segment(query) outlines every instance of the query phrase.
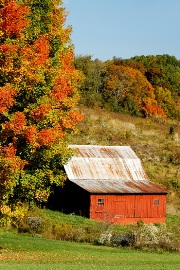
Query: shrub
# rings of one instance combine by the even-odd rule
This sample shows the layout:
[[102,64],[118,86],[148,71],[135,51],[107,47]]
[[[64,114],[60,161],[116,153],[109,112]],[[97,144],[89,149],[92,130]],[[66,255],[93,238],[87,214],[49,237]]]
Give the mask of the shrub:
[[135,242],[135,238],[134,234],[127,233],[125,234],[121,234],[116,236],[112,236],[110,240],[111,245],[114,246],[119,246],[123,247],[128,246],[133,246]]
[[140,226],[139,226],[137,230],[134,232],[135,238],[135,242],[134,244],[135,248],[141,249],[145,249],[146,248],[156,250],[161,249],[169,251],[179,251],[180,245],[177,241],[173,240],[175,239],[173,235],[167,228],[165,224],[158,225],[150,224],[144,224]]
[[43,227],[44,223],[41,217],[37,216],[38,217],[28,217],[27,221],[28,227],[29,225],[30,232],[37,234],[39,234],[43,232]]
[[111,241],[112,235],[112,233],[111,232],[107,230],[107,231],[104,232],[100,234],[100,236],[97,242],[97,244],[104,245],[109,245]]

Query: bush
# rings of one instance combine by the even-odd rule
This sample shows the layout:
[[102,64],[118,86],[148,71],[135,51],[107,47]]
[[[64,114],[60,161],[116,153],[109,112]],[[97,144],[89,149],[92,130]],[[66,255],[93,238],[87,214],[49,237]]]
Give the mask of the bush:
[[101,233],[97,242],[97,244],[104,245],[110,245],[111,240],[112,236],[112,233],[110,231],[106,231],[102,233]]
[[38,217],[28,217],[27,221],[30,231],[31,232],[37,234],[39,234],[43,232],[43,225],[44,225],[43,221],[41,217],[37,216]]
[[44,223],[41,217],[37,216],[33,216],[31,217],[25,217],[16,221],[16,226],[19,233],[28,233],[34,235],[39,235],[43,233],[44,229]]
[[119,246],[123,247],[128,246],[133,246],[135,242],[135,238],[134,234],[126,233],[128,234],[122,234],[115,236],[111,237],[110,241],[112,246]]
[[175,251],[179,251],[180,245],[177,241],[173,240],[175,239],[173,235],[173,233],[169,232],[165,224],[158,225],[150,224],[142,224],[142,225],[137,227],[139,228],[134,232],[135,238],[135,242],[134,244],[135,248],[142,249],[147,249],[145,248],[156,250],[161,249],[159,250]]

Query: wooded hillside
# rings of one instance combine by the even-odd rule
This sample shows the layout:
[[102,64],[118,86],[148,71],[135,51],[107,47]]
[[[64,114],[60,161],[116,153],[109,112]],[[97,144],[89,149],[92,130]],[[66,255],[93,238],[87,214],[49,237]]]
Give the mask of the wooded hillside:
[[175,119],[180,119],[180,61],[173,56],[165,55],[159,55],[155,56],[138,56],[128,59],[115,58],[104,62],[99,61],[98,59],[92,60],[90,56],[77,56],[75,59],[75,64],[76,68],[82,71],[85,77],[84,82],[80,89],[82,96],[82,103],[87,106],[94,106],[107,109],[114,112],[121,112],[132,115],[146,117],[152,117],[162,121],[168,118]]

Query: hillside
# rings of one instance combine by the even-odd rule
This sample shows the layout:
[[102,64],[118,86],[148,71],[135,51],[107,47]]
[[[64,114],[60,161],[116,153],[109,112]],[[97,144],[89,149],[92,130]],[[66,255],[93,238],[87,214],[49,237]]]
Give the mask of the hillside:
[[82,106],[80,108],[86,119],[79,126],[79,133],[69,138],[69,144],[114,145],[129,145],[134,150],[141,160],[150,180],[161,185],[162,186],[168,188],[169,192],[167,199],[167,212],[171,214],[176,214],[180,213],[180,209],[179,205],[180,201],[180,167],[179,169],[180,161],[180,122],[173,120],[168,120],[164,122],[155,121],[150,118],[142,118],[118,113],[108,112],[102,109],[94,109]]
[[82,100],[81,101],[84,106],[97,106],[101,108],[105,108],[110,111],[128,114],[134,116],[149,117],[153,117],[161,119],[180,119],[180,75],[180,62],[174,56],[164,55],[153,55],[145,56],[141,55],[128,59],[116,58],[103,62],[97,59],[93,61],[90,56],[80,56],[75,58],[75,67],[82,72],[84,79],[81,85],[80,90]]

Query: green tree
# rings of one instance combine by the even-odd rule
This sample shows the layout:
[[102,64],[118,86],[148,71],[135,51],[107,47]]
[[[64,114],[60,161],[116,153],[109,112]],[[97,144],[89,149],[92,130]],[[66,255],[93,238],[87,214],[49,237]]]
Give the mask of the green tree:
[[171,91],[172,96],[175,102],[177,101],[179,93],[180,93],[180,61],[175,58],[174,56],[170,56],[166,54],[164,55],[160,55],[152,56],[154,55],[146,56],[136,56],[129,60],[130,62],[133,61],[140,63],[144,65],[146,69],[145,75],[150,83],[154,86],[162,86],[160,87],[166,88]]
[[92,60],[90,55],[84,56],[80,55],[80,56],[75,57],[75,66],[77,69],[82,71],[84,76],[84,80],[80,88],[82,100],[81,101],[84,105],[89,106],[98,106],[102,107],[103,105],[103,100],[102,96],[104,79],[105,71],[105,66],[102,62],[97,59],[96,60]]
[[63,164],[67,161],[71,154],[66,142],[68,135],[76,131],[76,124],[83,118],[76,108],[79,98],[78,89],[80,85],[81,79],[80,73],[74,68],[74,50],[70,39],[71,27],[65,27],[66,13],[65,9],[61,0],[1,0],[0,5],[0,63],[1,67],[0,76],[0,191],[1,214],[11,212],[18,202],[29,202],[34,201],[38,203],[46,202],[54,184],[58,185],[62,185],[66,177],[63,171]]

